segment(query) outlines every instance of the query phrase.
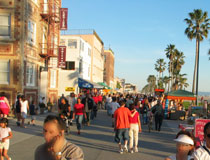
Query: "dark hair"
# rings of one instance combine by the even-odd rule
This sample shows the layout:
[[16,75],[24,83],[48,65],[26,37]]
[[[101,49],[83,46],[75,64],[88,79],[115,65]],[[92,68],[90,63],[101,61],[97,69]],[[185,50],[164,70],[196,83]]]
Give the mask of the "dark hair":
[[53,122],[57,123],[58,129],[60,130],[64,130],[65,131],[66,130],[66,126],[64,121],[59,117],[54,115],[49,115],[45,118],[44,123],[44,124],[49,122]]
[[5,123],[8,128],[8,119],[6,118],[1,118],[0,121],[0,123]]
[[119,105],[122,106],[126,103],[125,102],[124,100],[120,100]]
[[22,95],[21,98],[24,102],[26,100],[24,95]]
[[77,99],[77,104],[79,99],[80,101],[80,103],[82,99],[79,97]]
[[114,102],[118,99],[115,97],[116,96],[112,97],[112,101],[114,101]]
[[5,96],[6,95],[5,92],[0,92],[0,96]]
[[131,111],[135,109],[135,107],[134,103],[133,103],[129,105],[129,108]]
[[210,122],[209,122],[205,124],[204,129],[204,135],[208,134],[207,133],[207,130],[210,129]]

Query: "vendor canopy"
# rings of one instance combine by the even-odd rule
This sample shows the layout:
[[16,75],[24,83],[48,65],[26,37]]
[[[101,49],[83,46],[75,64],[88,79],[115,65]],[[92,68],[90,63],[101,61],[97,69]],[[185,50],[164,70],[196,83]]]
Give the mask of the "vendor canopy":
[[83,78],[78,78],[78,84],[80,88],[89,88],[102,89],[105,87],[103,86],[102,86],[94,82],[82,79]]
[[102,82],[98,82],[98,84],[104,86],[105,89],[113,89],[106,84],[107,83]]
[[173,99],[188,100],[196,100],[196,96],[191,92],[183,90],[178,90],[174,91],[166,93],[166,99]]

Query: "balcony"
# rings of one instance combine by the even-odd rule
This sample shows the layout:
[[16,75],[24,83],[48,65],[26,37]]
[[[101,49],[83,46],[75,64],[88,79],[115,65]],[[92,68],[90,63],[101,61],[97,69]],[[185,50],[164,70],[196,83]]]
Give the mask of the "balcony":
[[39,56],[40,54],[40,57],[44,58],[53,57],[57,57],[58,55],[58,46],[52,43],[50,44],[44,43],[40,43],[40,46],[41,50]]

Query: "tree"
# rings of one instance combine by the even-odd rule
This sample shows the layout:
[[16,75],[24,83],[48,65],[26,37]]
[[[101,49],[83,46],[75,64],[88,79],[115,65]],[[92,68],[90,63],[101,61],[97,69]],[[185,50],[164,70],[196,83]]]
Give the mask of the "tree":
[[[162,79],[163,77],[163,73],[165,70],[166,66],[166,62],[164,62],[164,59],[158,59],[156,62],[155,66],[155,70],[159,73],[158,85],[160,82],[160,76],[162,72]],[[159,88],[159,85],[158,86]]]
[[170,80],[168,85],[170,86],[168,86],[169,90],[168,90],[169,92],[171,85],[172,87],[173,81],[172,82],[173,78],[173,73],[172,75],[173,71],[173,61],[175,53],[175,45],[169,44],[165,50],[166,54],[165,52],[167,58],[169,59],[169,70],[168,68],[169,72],[169,77],[171,77],[171,82]]
[[148,84],[143,87],[142,92],[146,93],[147,94],[153,94],[154,92],[155,87],[156,89],[156,77],[153,75],[149,75],[147,79]]
[[117,81],[116,88],[121,89],[122,88],[120,83],[121,82]]
[[195,39],[196,39],[196,51],[195,62],[194,71],[193,82],[192,91],[194,94],[195,86],[195,80],[196,82],[196,94],[198,97],[198,86],[199,68],[199,53],[200,41],[204,40],[203,39],[208,37],[208,31],[210,28],[210,22],[209,24],[210,19],[208,19],[208,13],[206,12],[204,12],[200,9],[195,9],[194,11],[189,13],[189,20],[188,18],[184,19],[188,26],[185,30],[185,33],[190,40]]
[[169,89],[170,77],[164,76],[163,78],[163,82],[165,86],[165,88],[164,86],[166,92],[167,89],[167,85],[168,87],[168,91],[169,93]]

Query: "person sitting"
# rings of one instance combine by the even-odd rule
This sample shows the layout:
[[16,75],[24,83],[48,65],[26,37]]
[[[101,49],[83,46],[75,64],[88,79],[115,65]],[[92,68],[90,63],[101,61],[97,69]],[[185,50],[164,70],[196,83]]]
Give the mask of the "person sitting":
[[175,155],[170,156],[165,159],[166,160],[193,160],[193,157],[191,156],[194,149],[195,143],[193,135],[188,131],[181,131],[177,133],[176,137],[177,138],[173,140],[176,142],[176,150],[177,150]]

